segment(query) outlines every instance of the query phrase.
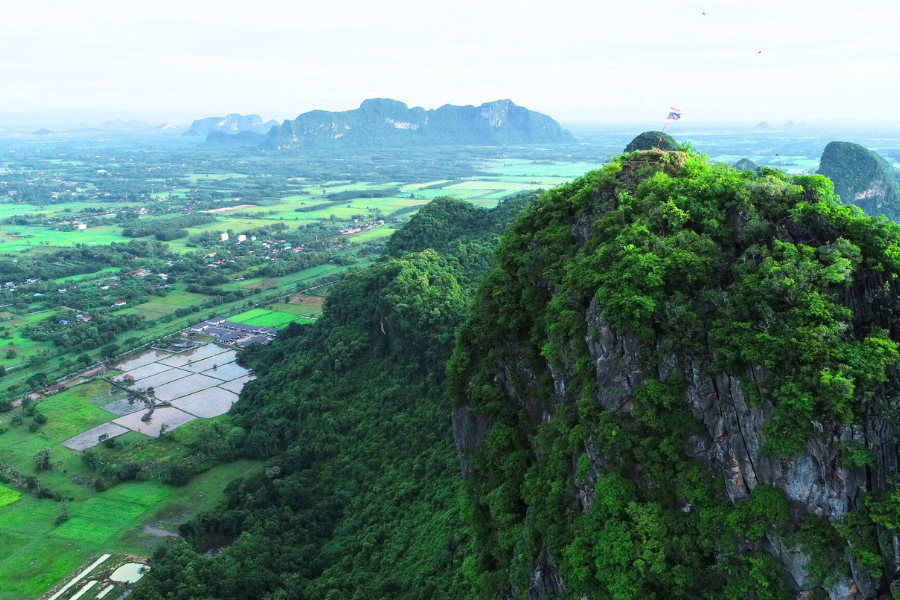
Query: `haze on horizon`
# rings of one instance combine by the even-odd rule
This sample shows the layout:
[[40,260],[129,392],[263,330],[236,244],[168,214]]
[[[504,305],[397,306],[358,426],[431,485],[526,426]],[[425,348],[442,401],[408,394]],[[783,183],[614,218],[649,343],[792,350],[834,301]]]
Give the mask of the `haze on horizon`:
[[895,102],[899,84],[892,75],[900,53],[893,25],[900,21],[900,4],[883,0],[849,3],[833,0],[783,2],[779,0],[594,2],[578,1],[552,5],[531,0],[486,3],[463,0],[437,5],[399,0],[377,3],[337,1],[317,4],[261,0],[257,2],[132,2],[37,0],[5,6],[0,31],[3,80],[0,86],[0,113],[27,111],[94,111],[110,115],[136,113],[211,116],[237,112],[281,120],[311,109],[347,110],[372,97],[388,97],[432,109],[444,104],[478,104],[503,97],[563,121],[651,121],[662,118],[670,105],[681,108],[691,121],[897,121]]

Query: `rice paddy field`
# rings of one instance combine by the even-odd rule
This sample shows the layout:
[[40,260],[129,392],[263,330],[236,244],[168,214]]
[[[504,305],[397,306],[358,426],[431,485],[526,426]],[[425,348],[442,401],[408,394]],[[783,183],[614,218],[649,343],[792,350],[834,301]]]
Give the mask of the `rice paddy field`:
[[[5,486],[0,489],[0,600],[36,598],[80,565],[102,553],[124,553],[147,556],[164,537],[175,533],[178,524],[220,502],[222,489],[228,481],[259,466],[252,461],[241,461],[216,467],[194,478],[185,486],[175,487],[154,481],[130,481],[98,493],[90,483],[94,476],[85,469],[80,453],[59,444],[81,431],[107,421],[113,416],[91,400],[108,392],[110,385],[103,381],[95,381],[51,396],[38,402],[38,410],[47,417],[47,423],[36,432],[29,431],[26,425],[10,425],[18,410],[0,415],[0,458],[23,473],[35,473],[34,455],[45,448],[50,451],[51,470],[36,473],[41,484],[70,498],[66,505],[67,521],[56,521],[62,510],[58,502]],[[141,450],[156,458],[176,448],[155,445]],[[178,433],[189,441],[197,430],[189,422]],[[141,444],[138,433],[122,437],[125,444]]]

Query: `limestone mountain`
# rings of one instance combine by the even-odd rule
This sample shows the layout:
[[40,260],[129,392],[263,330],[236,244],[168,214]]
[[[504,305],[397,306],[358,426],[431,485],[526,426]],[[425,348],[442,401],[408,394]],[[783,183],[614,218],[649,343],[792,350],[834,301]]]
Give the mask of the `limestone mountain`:
[[753,130],[758,131],[769,131],[773,129],[767,122],[763,121],[758,124],[752,128]]
[[478,555],[470,559],[477,598],[708,599],[888,598],[900,585],[900,494],[898,488],[900,445],[898,344],[900,337],[900,226],[856,213],[835,199],[830,181],[820,176],[789,176],[777,171],[741,172],[690,153],[645,152],[622,157],[570,184],[553,189],[523,211],[501,241],[492,272],[485,278],[447,371],[455,404],[453,426]]
[[484,145],[574,144],[574,137],[549,116],[518,106],[509,100],[500,100],[476,106],[445,105],[437,109],[427,110],[420,107],[409,108],[405,103],[389,99],[379,98],[366,100],[357,109],[335,112],[317,110],[301,114],[292,121],[286,121],[269,132],[266,147],[279,149],[299,147],[325,147],[341,145],[375,146],[388,145],[392,146],[434,144]]
[[732,166],[739,171],[748,171],[755,172],[758,167],[756,163],[751,160],[747,158],[742,158]]
[[678,145],[675,139],[671,136],[660,131],[648,131],[640,134],[633,139],[625,148],[625,152],[643,151],[655,149],[666,151],[678,150]]
[[265,123],[259,115],[242,115],[236,113],[221,117],[212,117],[194,120],[191,126],[184,134],[192,136],[206,136],[213,132],[220,132],[228,134],[234,134],[245,132],[264,134],[274,127],[278,125],[277,121],[271,120]]
[[846,142],[831,142],[826,146],[821,158],[818,173],[831,179],[834,184],[835,193],[846,203],[857,205],[870,215],[883,214],[893,219],[900,219],[900,186],[896,170],[880,155],[857,144]]

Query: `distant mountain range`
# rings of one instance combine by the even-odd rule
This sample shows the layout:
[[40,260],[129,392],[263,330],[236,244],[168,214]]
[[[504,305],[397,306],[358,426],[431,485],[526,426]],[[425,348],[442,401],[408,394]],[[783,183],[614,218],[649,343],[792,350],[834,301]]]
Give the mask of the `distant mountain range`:
[[[294,121],[288,120],[270,130],[263,146],[272,149],[353,146],[458,144],[463,145],[498,145],[557,144],[574,143],[576,139],[549,116],[518,106],[509,100],[500,100],[476,106],[445,105],[437,109],[427,110],[421,107],[409,108],[405,103],[389,99],[370,99],[364,101],[358,109],[336,112],[316,110],[301,114]],[[222,143],[221,137],[216,135],[215,143]]]
[[242,115],[235,113],[222,117],[212,117],[194,120],[191,126],[184,135],[195,136],[206,136],[214,132],[220,132],[228,134],[236,134],[246,132],[265,134],[278,125],[277,121],[271,120],[265,123],[259,115]]

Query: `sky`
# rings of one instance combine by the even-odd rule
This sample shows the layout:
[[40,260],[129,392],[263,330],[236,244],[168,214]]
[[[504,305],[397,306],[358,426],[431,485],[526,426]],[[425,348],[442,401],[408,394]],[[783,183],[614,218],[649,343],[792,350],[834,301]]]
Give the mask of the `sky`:
[[372,97],[389,97],[429,109],[449,104],[475,104],[505,98],[563,121],[653,121],[675,106],[691,121],[898,121],[900,38],[893,29],[900,23],[900,2],[881,0],[716,0],[698,1],[618,0],[565,1],[497,0],[324,2],[257,0],[252,2],[33,0],[5,4],[0,22],[0,112],[92,110],[109,117],[138,112],[164,116],[218,116],[235,112],[282,120],[312,109],[347,110]]

